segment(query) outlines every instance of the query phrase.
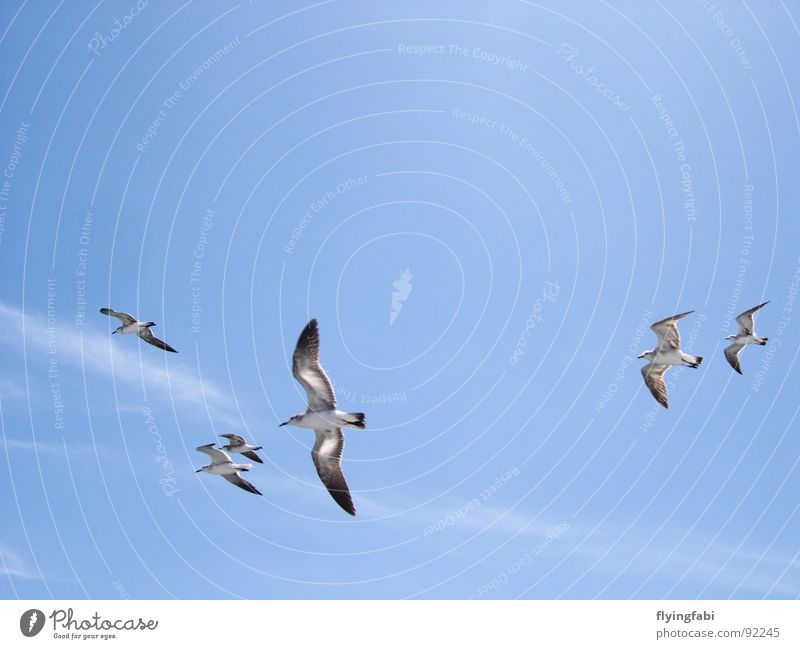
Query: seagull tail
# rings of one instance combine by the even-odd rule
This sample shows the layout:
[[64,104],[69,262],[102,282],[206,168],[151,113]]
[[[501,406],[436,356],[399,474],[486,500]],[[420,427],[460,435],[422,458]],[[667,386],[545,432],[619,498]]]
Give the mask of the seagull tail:
[[759,343],[761,346],[766,345],[766,344],[769,339],[768,337],[762,337],[760,342]]
[[694,362],[696,366],[698,366],[702,363],[703,359],[703,357],[701,356],[696,356],[692,358],[694,358]]
[[366,429],[365,417],[365,413],[360,412],[356,413],[348,413],[344,419],[349,423],[355,428]]

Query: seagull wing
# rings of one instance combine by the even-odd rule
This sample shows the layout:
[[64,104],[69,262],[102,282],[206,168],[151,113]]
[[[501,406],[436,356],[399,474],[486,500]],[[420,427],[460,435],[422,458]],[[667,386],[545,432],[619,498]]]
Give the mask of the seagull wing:
[[197,451],[204,453],[210,456],[213,465],[217,465],[221,464],[232,463],[231,457],[224,451],[218,448],[213,443],[205,445],[196,448]]
[[740,374],[742,374],[740,366],[739,354],[744,345],[734,343],[724,349],[725,357],[734,370]]
[[309,409],[314,410],[333,409],[336,404],[335,392],[329,379],[319,363],[319,334],[316,320],[312,319],[306,326],[300,336],[293,357],[293,366],[292,371],[295,378],[304,388],[307,394]]
[[246,451],[242,453],[241,454],[245,457],[246,457],[251,460],[258,463],[263,463],[263,460],[253,451]]
[[240,435],[228,433],[229,434],[223,434],[219,435],[220,437],[227,438],[234,446],[243,445],[246,443],[244,438]]
[[112,309],[104,307],[100,309],[100,313],[106,315],[117,318],[125,325],[129,325],[133,324],[137,322],[136,318],[129,314],[124,312],[116,311]]
[[651,363],[642,367],[641,370],[645,384],[658,403],[668,409],[667,391],[663,376],[669,366],[665,365]]
[[680,336],[676,323],[676,321],[694,312],[690,311],[666,318],[651,325],[651,329],[655,332],[658,337],[658,350],[663,351],[680,349]]
[[315,430],[316,436],[316,442],[312,452],[312,457],[319,476],[333,498],[348,514],[355,516],[355,509],[353,505],[348,486],[345,480],[341,467],[341,460],[344,444],[344,437],[340,428],[329,430]]
[[237,486],[245,490],[258,495],[263,495],[252,484],[243,478],[237,473],[233,474],[227,474],[222,476],[228,481]]
[[169,345],[157,337],[150,331],[149,327],[143,327],[138,332],[138,336],[145,341],[152,345],[169,352],[177,353],[177,351]]
[[735,318],[740,327],[739,335],[748,335],[753,333],[754,329],[754,313],[770,302],[767,301],[742,313]]

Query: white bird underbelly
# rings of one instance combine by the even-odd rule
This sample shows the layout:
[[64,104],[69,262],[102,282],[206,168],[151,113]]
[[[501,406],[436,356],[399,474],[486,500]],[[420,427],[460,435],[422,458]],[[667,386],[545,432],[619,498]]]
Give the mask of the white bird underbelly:
[[661,365],[684,365],[684,354],[679,350],[673,350],[671,351],[658,353],[652,361],[654,364]]
[[260,448],[249,444],[235,445],[231,445],[227,448],[230,452],[237,453],[244,453],[246,452],[260,450]]
[[205,468],[205,471],[213,475],[227,475],[234,474],[241,470],[248,470],[253,466],[248,464],[235,464],[231,463],[229,464],[223,464],[215,465]]
[[295,422],[297,426],[311,429],[322,430],[328,430],[345,427],[353,427],[352,421],[348,418],[348,414],[344,412],[336,410],[328,410],[324,411],[314,411],[306,412],[299,421]]

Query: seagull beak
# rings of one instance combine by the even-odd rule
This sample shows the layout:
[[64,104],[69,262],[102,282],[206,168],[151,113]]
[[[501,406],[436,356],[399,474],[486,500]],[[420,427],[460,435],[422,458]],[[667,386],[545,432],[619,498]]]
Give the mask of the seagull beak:
[[113,334],[117,333],[115,329],[114,331],[110,332]]
[[288,424],[289,422],[287,421],[285,422],[284,422],[278,425],[280,426],[284,426]]
[[199,469],[194,472],[197,473],[198,473],[202,471],[202,469]]
[[642,355],[644,354],[640,355],[636,358],[640,358],[638,359],[644,358],[644,355]]

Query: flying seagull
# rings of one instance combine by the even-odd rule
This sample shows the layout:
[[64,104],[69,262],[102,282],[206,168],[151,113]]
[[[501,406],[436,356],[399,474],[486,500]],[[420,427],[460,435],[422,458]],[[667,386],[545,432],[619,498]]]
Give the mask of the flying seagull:
[[239,471],[249,471],[252,465],[248,464],[236,464],[226,452],[218,448],[212,443],[203,446],[197,447],[197,451],[205,453],[211,457],[212,463],[197,470],[196,473],[205,472],[214,475],[220,475],[233,484],[245,490],[258,495],[263,495],[254,486],[239,475]]
[[220,436],[228,439],[230,443],[222,447],[226,451],[233,453],[239,453],[251,460],[258,463],[263,463],[263,460],[254,452],[263,448],[262,446],[254,446],[247,443],[242,436],[228,433],[220,435]]
[[680,335],[676,325],[677,321],[694,312],[690,311],[658,321],[651,325],[651,329],[655,332],[658,338],[658,346],[654,349],[643,353],[637,358],[644,358],[650,361],[647,365],[643,366],[641,370],[645,383],[656,400],[665,408],[669,408],[666,387],[663,376],[670,366],[679,365],[696,368],[702,363],[702,357],[685,354],[680,348]]
[[118,311],[108,308],[101,308],[99,313],[118,318],[123,324],[111,333],[136,334],[142,339],[152,345],[169,352],[177,353],[176,350],[166,343],[158,338],[150,331],[150,327],[156,326],[156,322],[139,322],[131,315],[127,313]]
[[333,386],[319,362],[319,334],[316,320],[312,319],[301,332],[293,357],[293,375],[306,391],[308,399],[308,407],[306,413],[295,415],[280,426],[289,424],[315,430],[316,442],[311,454],[320,479],[336,502],[348,513],[354,516],[356,512],[341,467],[341,461],[344,445],[344,436],[341,429],[345,427],[366,429],[365,413],[347,413],[336,409],[336,400]]
[[755,335],[754,326],[755,311],[756,312],[770,302],[767,301],[742,313],[735,318],[740,327],[739,332],[735,335],[729,335],[725,339],[734,341],[724,351],[726,359],[736,372],[742,374],[739,358],[740,352],[745,345],[752,344],[766,345],[768,338]]

